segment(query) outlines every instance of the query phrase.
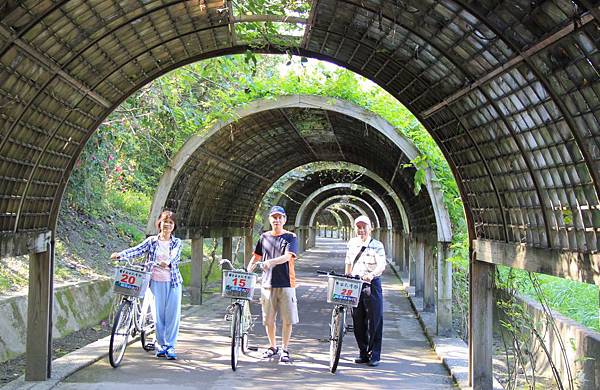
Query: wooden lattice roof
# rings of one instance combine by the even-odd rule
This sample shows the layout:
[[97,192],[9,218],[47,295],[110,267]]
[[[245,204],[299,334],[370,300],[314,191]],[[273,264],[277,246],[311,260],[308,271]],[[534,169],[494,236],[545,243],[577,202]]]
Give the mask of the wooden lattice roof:
[[[390,92],[419,118],[439,144],[457,178],[474,238],[531,247],[594,254],[600,249],[600,105],[599,0],[500,1],[438,0],[403,1],[363,0],[314,0],[309,17],[292,19],[306,28],[303,36],[292,40],[293,52],[332,61],[364,75]],[[278,20],[276,16],[231,14],[226,1],[175,1],[129,0],[43,1],[6,2],[0,9],[0,231],[5,236],[44,231],[53,227],[62,194],[76,158],[97,126],[123,99],[149,81],[178,66],[204,58],[247,50],[249,43],[237,27],[250,21]],[[285,47],[254,42],[260,51],[281,52]],[[348,159],[357,159],[361,150],[348,148]],[[345,118],[331,118],[343,125]],[[303,157],[290,157],[303,163]]]
[[[189,236],[199,235],[240,234],[243,228],[251,227],[262,197],[277,179],[294,168],[315,161],[344,161],[361,166],[389,180],[397,169],[411,161],[393,142],[377,130],[357,119],[341,113],[318,108],[287,107],[257,112],[243,117],[209,136],[188,155],[185,162],[179,171],[162,206],[177,211],[180,233],[185,230]],[[414,196],[414,168],[405,168],[396,174],[392,186],[404,204],[410,219],[412,228],[416,231],[436,232],[435,216],[429,195],[426,189]],[[307,197],[315,191],[314,187],[293,190],[295,195]],[[384,191],[372,180],[363,179],[361,183],[376,191]],[[294,217],[297,210],[293,208],[288,210]],[[342,189],[333,192],[349,192]],[[396,214],[400,225],[400,216]]]

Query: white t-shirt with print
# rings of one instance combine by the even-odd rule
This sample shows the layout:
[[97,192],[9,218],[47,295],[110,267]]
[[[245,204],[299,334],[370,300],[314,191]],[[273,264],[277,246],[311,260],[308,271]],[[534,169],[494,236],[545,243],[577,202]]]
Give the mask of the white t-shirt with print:
[[354,237],[348,241],[345,262],[345,264],[353,264],[356,257],[364,245],[366,248],[354,265],[351,272],[353,276],[357,276],[362,278],[365,274],[369,273],[373,274],[373,278],[380,276],[384,272],[386,265],[386,260],[384,246],[380,241],[368,237],[364,243],[360,237]]

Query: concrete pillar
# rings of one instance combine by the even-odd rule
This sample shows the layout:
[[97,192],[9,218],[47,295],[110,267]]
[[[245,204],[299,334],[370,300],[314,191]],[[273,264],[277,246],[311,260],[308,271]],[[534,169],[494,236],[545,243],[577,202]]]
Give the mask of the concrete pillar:
[[305,251],[305,229],[302,227],[297,227],[296,230],[297,239],[298,243],[298,254],[299,254]]
[[254,250],[254,245],[252,233],[253,233],[253,229],[250,228],[245,231],[244,240],[244,264],[246,267],[249,263],[252,257]]
[[438,295],[437,302],[437,334],[440,336],[447,337],[451,336],[452,330],[452,265],[449,259],[451,257],[450,242],[438,242],[438,253],[437,260],[438,264],[437,277],[437,291]]
[[202,304],[203,280],[202,276],[203,274],[203,261],[204,237],[192,238],[192,254],[191,277],[190,296],[191,304],[196,305]]
[[395,257],[396,263],[400,272],[400,274],[402,274],[404,263],[404,238],[401,231],[396,231],[395,236],[395,243],[396,253]]
[[414,287],[416,284],[416,242],[414,238],[409,236],[408,240],[410,249],[409,252],[409,285]]
[[232,237],[223,237],[222,240],[222,258],[232,260],[233,258],[233,254]]
[[404,234],[403,232],[404,246],[404,251],[403,262],[402,273],[406,275],[408,280],[410,264],[411,250],[410,233],[406,232]]
[[473,258],[470,265],[470,298],[469,347],[471,355],[469,360],[470,384],[474,390],[481,389],[491,389],[493,385],[492,356],[493,318],[493,303],[492,284],[494,277],[494,271],[495,267],[493,264],[477,261],[472,253]]
[[379,236],[378,240],[383,244],[386,256],[387,257],[389,257],[389,251],[390,249],[387,245],[387,229],[385,228],[380,228],[379,231]]
[[419,238],[415,240],[415,296],[419,297],[423,297],[424,287],[424,244],[423,239]]
[[27,316],[26,358],[25,381],[44,381],[50,378],[52,353],[51,349],[53,289],[53,246],[47,241],[39,251],[29,254],[29,282]]
[[433,244],[430,240],[424,241],[424,279],[423,302],[423,310],[426,312],[434,312],[435,308],[435,280],[434,257]]

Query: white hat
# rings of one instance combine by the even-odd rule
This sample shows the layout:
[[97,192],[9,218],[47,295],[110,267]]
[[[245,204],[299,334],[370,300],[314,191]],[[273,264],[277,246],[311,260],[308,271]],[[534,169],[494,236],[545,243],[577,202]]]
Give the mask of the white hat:
[[370,221],[368,217],[363,215],[357,217],[354,222],[354,225],[356,225],[360,222],[364,223],[369,226],[372,226]]

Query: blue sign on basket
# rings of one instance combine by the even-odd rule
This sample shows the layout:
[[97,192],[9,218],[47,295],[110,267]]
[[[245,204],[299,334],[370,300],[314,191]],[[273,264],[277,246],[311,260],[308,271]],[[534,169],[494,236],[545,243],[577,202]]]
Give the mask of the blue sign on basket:
[[115,281],[115,285],[120,288],[129,289],[135,291],[136,291],[140,289],[140,287],[135,285],[124,283],[119,281]]
[[356,298],[351,296],[347,296],[339,294],[334,293],[332,299],[336,301],[341,301],[345,302],[352,303],[356,302],[357,299]]

